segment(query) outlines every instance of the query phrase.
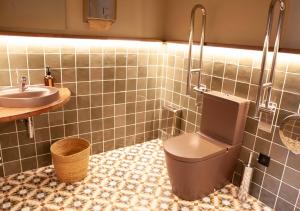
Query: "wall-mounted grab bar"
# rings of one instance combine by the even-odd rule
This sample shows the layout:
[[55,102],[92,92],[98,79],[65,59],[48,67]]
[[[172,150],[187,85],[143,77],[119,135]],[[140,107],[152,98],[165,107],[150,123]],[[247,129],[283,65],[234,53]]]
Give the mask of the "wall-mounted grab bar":
[[[275,75],[275,71],[277,56],[279,49],[281,32],[282,28],[284,15],[285,11],[285,4],[283,0],[272,0],[270,4],[268,15],[266,31],[263,49],[263,53],[261,65],[261,69],[259,81],[259,85],[257,95],[255,111],[255,117],[258,118],[260,113],[260,111],[264,111],[268,110],[270,111],[274,111],[274,103],[270,102],[272,89]],[[269,49],[269,45],[272,28],[274,10],[275,4],[279,1],[280,11],[279,16],[276,33],[276,38],[274,46],[274,51],[270,70],[265,83],[263,83],[264,74],[265,74],[267,56]]]
[[[206,16],[206,11],[205,7],[200,4],[197,4],[192,8],[190,24],[189,44],[188,57],[188,64],[187,69],[188,67],[187,77],[186,94],[189,95],[192,89],[191,86],[191,73],[198,73],[198,84],[197,89],[200,91],[204,91],[206,90],[206,86],[201,84],[201,72],[203,67],[202,63],[203,53],[203,49],[205,37]],[[200,65],[199,69],[193,69],[192,71],[192,51],[194,35],[194,30],[195,14],[198,8],[199,9],[200,9],[202,13],[202,25],[201,29],[200,48],[200,54],[199,61]]]

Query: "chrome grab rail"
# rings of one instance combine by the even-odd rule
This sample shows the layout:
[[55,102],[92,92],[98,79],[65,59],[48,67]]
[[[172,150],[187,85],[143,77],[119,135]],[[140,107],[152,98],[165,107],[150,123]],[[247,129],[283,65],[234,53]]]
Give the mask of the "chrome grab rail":
[[[261,65],[261,70],[260,74],[259,83],[255,108],[255,117],[258,118],[260,111],[274,110],[272,102],[270,102],[271,98],[271,94],[274,80],[276,63],[278,51],[279,51],[280,39],[283,22],[284,15],[285,11],[285,4],[283,0],[272,0],[270,4],[268,15],[267,23],[266,32],[263,49],[263,53]],[[274,50],[271,67],[266,83],[263,83],[264,74],[265,74],[267,56],[269,49],[269,45],[272,28],[274,9],[275,5],[278,1],[280,4],[280,10],[276,34],[276,38],[274,46]]]
[[[191,72],[198,72],[198,89],[204,88],[202,87],[204,86],[200,84],[201,80],[202,61],[203,53],[203,49],[205,37],[206,16],[206,11],[205,7],[200,4],[197,4],[192,8],[190,24],[189,46],[188,55],[188,67],[187,65],[188,70],[187,77],[186,94],[189,95],[191,90]],[[197,10],[197,9],[201,9],[202,13],[202,26],[201,30],[200,49],[200,56],[199,60],[200,64],[200,69],[194,70],[192,70],[192,50],[194,34],[194,30],[195,14]]]

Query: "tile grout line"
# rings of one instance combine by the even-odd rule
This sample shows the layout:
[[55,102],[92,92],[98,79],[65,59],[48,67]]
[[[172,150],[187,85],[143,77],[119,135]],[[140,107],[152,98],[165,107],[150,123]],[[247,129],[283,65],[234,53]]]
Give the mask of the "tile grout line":
[[222,76],[222,80],[223,78],[221,85],[221,92],[224,93],[223,90],[224,84],[225,74],[226,66],[228,63],[227,58],[226,56],[223,64],[224,64]]
[[[281,176],[279,185],[278,190],[276,194],[276,196],[274,206],[278,205],[277,204],[278,199],[280,191],[284,176],[286,167],[287,167],[288,158],[289,158],[290,151],[288,150],[285,161],[283,165],[283,169],[282,176]],[[288,65],[287,65],[284,78],[282,89],[279,102],[278,108],[278,110],[281,106],[283,95],[283,91],[285,86],[286,80],[287,75]],[[275,124],[276,126],[278,123],[279,112],[278,112],[276,117]],[[275,131],[273,133],[272,141],[274,141]],[[272,145],[271,145],[269,149],[269,156],[270,154],[270,153]]]
[[296,199],[296,200],[295,204],[296,202],[294,209],[294,211],[297,211],[297,202],[299,205],[300,195],[300,188],[298,191],[298,195]]
[[[78,94],[77,96],[78,90],[78,75],[77,58],[77,54],[80,54],[76,51],[78,51],[78,46],[75,45],[74,48],[75,52],[74,53],[75,59],[74,63],[75,61],[75,75],[76,91],[76,108],[78,107]],[[76,124],[77,122],[76,126],[77,130],[76,137],[80,138],[79,137],[79,129],[78,114],[78,110],[76,109]],[[64,126],[64,136],[66,136],[66,129]],[[64,121],[65,123],[65,118]]]
[[[89,132],[90,136],[90,152],[91,156],[93,154],[93,150],[95,146],[94,146],[93,142],[92,119],[91,109],[92,107],[92,83],[91,76],[92,78],[91,71],[91,51],[90,47],[91,47],[89,44],[88,53],[88,60],[89,66],[88,70],[89,74],[89,89],[91,94],[89,96],[90,105],[89,120],[83,122],[89,122],[89,126],[90,128]],[[78,126],[79,124],[79,113],[77,109],[77,116]],[[80,135],[80,131],[78,128],[78,132]]]
[[[135,114],[134,123],[135,121],[134,128],[135,133],[134,136],[134,144],[136,144],[136,136],[137,138],[136,133],[136,128],[137,130],[136,123],[137,117]],[[137,45],[136,49],[137,53],[136,51],[136,61],[138,67],[139,58],[139,48]],[[137,88],[138,82],[136,79],[135,90],[136,90],[135,93],[135,98],[137,101]],[[137,105],[136,100],[134,104],[135,108],[135,112],[136,114],[136,109]],[[136,69],[136,74],[138,74],[138,68],[137,66]],[[127,57],[127,67],[128,65],[128,55]],[[127,108],[125,110],[126,112],[126,116],[127,114]],[[127,125],[125,129],[127,132]],[[144,140],[145,138],[145,133],[144,135]],[[146,107],[145,109],[146,112]],[[146,106],[146,102],[145,105]],[[146,119],[146,116],[145,117]],[[145,132],[145,129],[144,130]]]
[[[63,87],[63,72],[64,70],[62,68],[63,64],[62,57],[63,52],[62,54],[62,47],[60,44],[59,51],[59,56],[60,54],[59,59],[60,66],[61,76],[61,83]],[[61,107],[62,111],[63,116],[62,114],[63,125],[64,123],[65,125],[65,106],[63,106]],[[64,127],[64,138],[66,137],[65,126]],[[77,80],[76,82],[76,94],[77,92]],[[75,54],[75,60],[76,58],[76,52]],[[52,142],[52,138],[50,142],[51,144]],[[76,66],[75,68],[75,73],[76,71]],[[76,63],[76,60],[75,61]],[[78,121],[78,118],[77,119]]]
[[[34,126],[34,137],[35,147],[35,151],[36,165],[38,169],[39,165],[38,156],[37,145],[38,143],[42,143],[40,142],[37,143],[36,136],[36,129]],[[47,113],[48,128],[49,134],[50,141],[49,139],[49,141],[51,147],[51,142],[50,133],[51,135],[50,126],[50,119],[49,110]],[[43,45],[43,62],[45,68],[46,66],[46,59],[45,48]],[[33,123],[35,123],[35,119],[33,117]],[[44,74],[45,76],[45,71]]]
[[[149,56],[150,50],[147,46],[147,58],[146,65],[147,69],[146,67],[147,71],[146,71],[147,73],[146,80],[145,84],[146,82],[146,90],[148,90],[148,77],[150,69],[148,68],[149,66],[149,62],[150,58]],[[144,122],[147,122],[146,121],[146,117],[147,117],[146,113],[147,109],[148,93],[148,91],[146,91],[145,105],[144,110],[145,110],[144,115]],[[145,123],[144,128],[144,133],[145,131],[143,143],[145,141],[146,133],[146,127],[147,127],[146,123]],[[136,141],[134,138],[134,143],[137,144],[135,143]]]
[[[7,58],[10,79],[10,84],[12,87],[12,82],[11,67],[10,60],[9,47],[7,43],[5,43],[6,47]],[[1,155],[0,153],[1,164],[3,172],[3,175],[6,176],[6,173],[4,165],[4,159],[2,149],[3,151],[1,141],[0,143],[0,147]],[[16,123],[16,121],[14,121],[15,128],[15,132],[17,132]],[[18,136],[17,138],[17,142],[19,143]]]
[[[104,82],[103,84],[104,78],[104,70],[105,72],[104,63],[104,51],[102,45],[101,48],[101,64],[102,68],[101,75],[101,87],[102,91],[101,89],[102,97],[102,106],[104,102]],[[105,139],[104,128],[104,112],[102,107],[101,112],[101,130],[103,131],[102,134],[102,151],[103,153],[105,148],[104,145],[104,141],[105,143],[104,137]]]
[[251,83],[253,75],[254,67],[254,62],[252,57],[251,59],[251,71],[250,76],[249,83],[248,87],[250,88],[248,88],[247,99],[250,100],[250,97]]
[[[115,95],[116,92],[115,87],[115,82],[116,76],[117,72],[116,74],[117,68],[116,69],[117,63],[117,50],[118,49],[114,48],[114,62],[115,64],[113,68],[114,68],[114,85],[113,90],[114,88],[113,96],[114,100],[113,98],[114,102],[113,105],[115,105],[115,100],[116,102]],[[115,109],[114,112],[113,118],[114,124],[113,132],[114,134],[113,142],[114,146],[113,149],[116,149],[116,137],[115,122]],[[103,108],[102,110],[104,110]]]

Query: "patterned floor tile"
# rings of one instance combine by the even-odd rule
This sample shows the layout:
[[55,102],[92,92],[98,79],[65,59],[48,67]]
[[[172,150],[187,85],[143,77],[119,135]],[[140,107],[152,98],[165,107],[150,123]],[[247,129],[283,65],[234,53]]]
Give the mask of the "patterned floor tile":
[[73,197],[70,201],[69,199],[65,205],[65,210],[87,210],[87,209],[89,206],[91,202],[92,201],[88,198],[84,198],[84,197],[80,195]]
[[52,209],[57,210],[61,208],[64,208],[67,204],[71,203],[70,202],[73,198],[70,194],[66,194],[61,192],[52,192],[45,200],[45,206],[47,209],[54,210]]
[[141,211],[155,210],[164,211],[211,211],[215,210],[234,211],[259,211],[272,210],[253,197],[249,197],[246,202],[241,202],[236,198],[237,194],[238,188],[230,184],[219,190],[199,200],[191,202],[185,201],[180,199],[172,193],[170,182],[168,176],[164,158],[164,153],[162,149],[161,141],[157,140],[152,141],[91,156],[89,164],[89,172],[87,177],[83,181],[70,184],[60,182],[55,175],[53,166],[44,167],[39,169],[9,176],[10,177],[0,178],[0,210],[68,210],[77,210],[108,211],[112,210]]
[[58,190],[61,192],[70,193],[68,194],[76,193],[76,191],[82,187],[82,183],[80,182],[75,182],[77,183],[73,183],[67,184],[69,183],[64,183],[60,184]]
[[97,196],[97,199],[100,199],[105,200],[105,201],[110,203],[113,197],[116,193],[115,189],[105,188],[107,187],[100,189]]
[[50,195],[52,192],[45,189],[35,189],[32,193],[28,195],[28,200],[35,201],[38,203],[41,203],[45,201],[46,197]]
[[15,198],[19,198],[21,200],[26,198],[33,193],[36,189],[36,187],[34,186],[32,186],[28,184],[23,184],[25,185],[19,185],[17,189],[16,189],[8,195],[11,197]]
[[11,210],[15,210],[28,211],[35,210],[39,209],[39,204],[38,204],[34,201],[24,201],[26,202],[22,202],[20,203]]
[[87,210],[94,211],[99,211],[110,210],[110,203],[108,201],[102,200],[93,200],[95,201],[91,201],[91,202],[86,208]]
[[19,184],[17,182],[17,184],[12,181],[4,181],[4,182],[0,184],[0,194],[3,195],[10,194],[17,190],[19,188]]
[[1,207],[0,205],[1,210],[6,211],[14,210],[15,209],[16,211],[17,207],[21,204],[21,201],[17,199],[15,199],[12,197],[4,197],[0,199],[0,201]]

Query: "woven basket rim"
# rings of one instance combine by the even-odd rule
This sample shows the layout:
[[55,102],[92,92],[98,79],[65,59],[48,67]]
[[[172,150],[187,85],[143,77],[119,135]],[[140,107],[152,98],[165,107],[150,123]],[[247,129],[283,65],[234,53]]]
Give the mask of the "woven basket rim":
[[[86,139],[80,138],[74,138],[68,137],[70,138],[66,138],[59,140],[52,144],[50,148],[51,154],[56,156],[57,157],[64,158],[68,158],[79,155],[80,154],[85,152],[83,151],[90,150],[90,144]],[[53,153],[53,148],[55,145],[60,143],[61,142],[66,141],[68,140],[77,141],[81,141],[87,143],[87,146],[85,147],[80,151],[76,153],[69,155],[63,156],[58,154],[54,152]]]

